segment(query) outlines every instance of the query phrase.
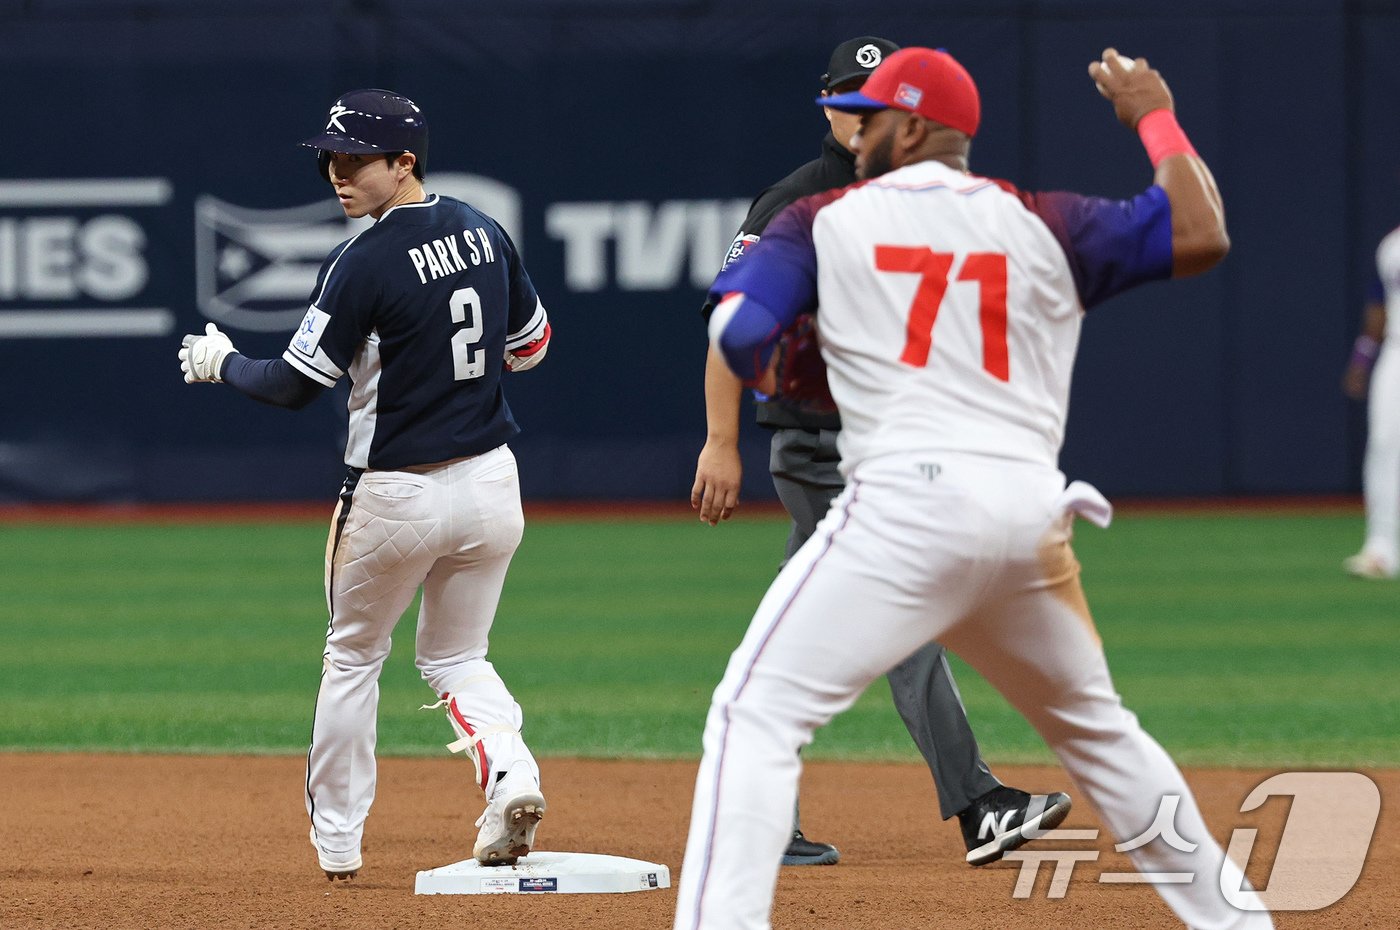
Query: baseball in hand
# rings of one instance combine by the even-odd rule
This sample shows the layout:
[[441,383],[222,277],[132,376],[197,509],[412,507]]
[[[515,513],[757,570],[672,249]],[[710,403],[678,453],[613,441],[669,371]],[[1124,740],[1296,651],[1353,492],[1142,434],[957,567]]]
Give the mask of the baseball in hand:
[[[1135,60],[1131,58],[1118,54],[1116,51],[1112,53],[1116,60],[1117,65],[1125,71],[1131,71],[1136,67]],[[1103,96],[1108,97],[1107,91],[1102,83],[1096,81],[1096,87]]]

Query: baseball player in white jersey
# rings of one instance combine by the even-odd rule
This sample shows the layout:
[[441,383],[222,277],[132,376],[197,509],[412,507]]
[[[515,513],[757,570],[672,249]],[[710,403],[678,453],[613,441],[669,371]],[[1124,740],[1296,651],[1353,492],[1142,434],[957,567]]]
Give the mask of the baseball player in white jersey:
[[1368,432],[1363,474],[1363,487],[1366,511],[1366,537],[1361,551],[1345,560],[1345,571],[1366,579],[1394,579],[1400,572],[1400,228],[1389,233],[1381,242],[1376,253],[1377,277],[1368,294],[1362,332],[1357,338],[1344,379],[1344,390],[1355,400],[1369,397]]
[[[966,848],[965,862],[978,866],[991,863],[1066,819],[1072,802],[1066,793],[1034,794],[1001,783],[983,759],[942,646],[932,642],[895,667],[887,676],[893,703],[928,766],[936,787],[942,818],[957,817]],[[778,345],[779,391],[755,397],[758,423],[772,432],[770,468],[774,486],[792,521],[783,559],[790,558],[808,540],[844,486],[836,449],[841,425],[825,383],[825,370],[809,326],[791,326]],[[703,522],[713,525],[729,518],[737,504],[742,469],[738,450],[739,410],[743,387],[713,348],[707,352],[704,383],[707,437],[699,457],[691,499]],[[753,203],[725,260],[725,269],[740,261],[777,214],[797,199],[854,183],[856,159],[848,146],[860,123],[855,114],[826,110],[830,127],[819,156],[761,192]],[[823,97],[859,89],[884,56],[898,50],[897,44],[876,36],[861,36],[841,42],[833,51],[821,84]],[[783,865],[834,864],[840,855],[835,845],[810,840],[801,829],[799,813],[795,810],[792,836]],[[708,299],[701,311],[708,321],[715,302]]]
[[[1144,281],[1200,273],[1223,258],[1229,246],[1215,182],[1177,124],[1166,83],[1141,60],[1129,67],[1110,49],[1089,70],[1123,122],[1139,132],[1155,169],[1154,185],[1127,202],[1064,194],[1033,194],[967,173],[967,153],[980,118],[980,102],[971,76],[945,52],[914,48],[889,55],[859,92],[823,99],[824,105],[863,114],[856,142],[858,184],[798,201],[772,223],[746,260],[716,281],[711,337],[734,372],[761,390],[772,383],[771,348],[797,315],[815,310],[829,382],[844,425],[839,447],[847,486],[812,538],[789,562],[765,596],[712,699],[674,925],[681,930],[766,928],[800,766],[797,751],[817,727],[851,705],[866,686],[928,641],[938,640],[967,660],[1037,728],[1113,834],[1143,873],[1192,873],[1190,884],[1161,884],[1158,891],[1186,925],[1213,930],[1272,927],[1267,912],[1236,909],[1220,888],[1240,889],[1246,907],[1259,901],[1211,837],[1180,770],[1120,703],[1085,600],[1069,539],[1076,511],[1106,525],[1111,509],[1092,487],[1066,483],[1057,465],[1081,317],[1087,308]],[[1175,798],[1175,834],[1147,835],[1164,801]],[[855,792],[873,820],[898,815],[899,804]]]
[[510,239],[494,220],[464,202],[425,193],[422,183],[428,140],[426,119],[415,103],[387,90],[350,91],[333,104],[324,132],[307,140],[348,217],[373,216],[376,224],[334,249],[319,273],[310,308],[281,359],[253,360],[240,355],[211,322],[205,336],[188,335],[179,354],[186,381],[223,381],[262,402],[300,408],[347,373],[352,382],[346,476],[326,551],[326,589],[330,618],[307,766],[306,802],[320,866],[329,879],[353,877],[362,866],[362,835],[376,787],[375,747],[379,673],[390,650],[392,629],[421,587],[415,661],[458,737],[448,748],[468,753],[487,801],[473,853],[482,864],[509,864],[528,853],[545,806],[536,763],[521,737],[522,711],[486,657],[488,637],[509,563],[524,530],[516,466],[506,442],[519,431],[501,390],[502,373],[530,369],[544,357],[551,336],[547,316]]

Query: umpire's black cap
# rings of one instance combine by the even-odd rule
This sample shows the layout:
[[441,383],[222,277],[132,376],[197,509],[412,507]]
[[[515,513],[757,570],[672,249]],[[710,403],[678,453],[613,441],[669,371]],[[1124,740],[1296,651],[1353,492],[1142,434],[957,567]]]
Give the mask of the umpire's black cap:
[[863,36],[844,41],[833,50],[826,73],[822,74],[821,81],[824,89],[829,90],[838,85],[856,78],[866,77],[890,54],[900,49],[899,45],[883,38],[872,36]]
[[428,128],[425,116],[415,103],[402,95],[384,89],[363,89],[348,92],[340,96],[330,108],[326,125],[321,133],[303,141],[301,145],[327,152],[362,154],[408,151],[414,153],[418,168],[425,168],[428,145]]

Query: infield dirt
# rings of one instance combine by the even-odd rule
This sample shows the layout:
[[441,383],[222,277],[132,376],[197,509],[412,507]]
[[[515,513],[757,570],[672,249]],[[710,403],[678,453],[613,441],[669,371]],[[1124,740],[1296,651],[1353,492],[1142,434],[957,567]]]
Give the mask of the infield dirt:
[[[0,754],[0,784],[4,785],[4,826],[0,838],[0,926],[14,930],[88,928],[423,928],[475,927],[508,930],[670,928],[695,771],[695,763],[547,759],[543,765],[549,812],[539,835],[541,849],[611,853],[664,863],[672,867],[672,889],[621,895],[415,896],[415,872],[469,857],[480,802],[461,759],[382,761],[378,796],[366,830],[364,870],[352,881],[329,884],[315,864],[302,803],[303,762],[297,758]],[[809,763],[803,776],[803,820],[810,836],[839,845],[843,859],[838,866],[783,869],[774,910],[774,928],[957,928],[1007,930],[1127,928],[1142,930],[1180,927],[1150,886],[1098,884],[1099,873],[1130,870],[1108,839],[1058,846],[1099,851],[1098,861],[1077,866],[1064,899],[1047,898],[1048,867],[1027,900],[1012,897],[1020,865],[1005,862],[978,869],[966,866],[956,822],[939,822],[929,774],[916,764]],[[1278,928],[1397,928],[1400,922],[1400,820],[1385,802],[1363,875],[1348,897],[1323,911],[1275,916]],[[1257,885],[1267,878],[1287,811],[1286,799],[1273,799],[1257,812],[1240,814],[1241,800],[1272,771],[1188,770],[1187,775],[1219,840],[1237,827],[1258,827],[1259,841],[1247,871]],[[996,773],[1010,784],[1039,791],[1067,789],[1064,773],[1054,768],[999,766]],[[1400,771],[1370,771],[1385,800],[1400,796]],[[1094,814],[1079,797],[1065,828],[1097,828]]]

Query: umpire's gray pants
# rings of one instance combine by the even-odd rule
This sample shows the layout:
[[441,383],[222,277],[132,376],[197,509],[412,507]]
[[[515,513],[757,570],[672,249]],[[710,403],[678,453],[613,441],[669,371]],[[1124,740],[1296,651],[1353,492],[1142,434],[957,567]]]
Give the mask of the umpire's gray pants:
[[[894,704],[929,767],[938,792],[942,818],[947,819],[967,808],[974,799],[1000,785],[983,761],[942,646],[935,642],[923,647],[887,674]],[[838,469],[837,430],[775,429],[771,446],[770,469],[779,498],[793,520],[784,558],[789,558],[807,541],[845,485]]]

